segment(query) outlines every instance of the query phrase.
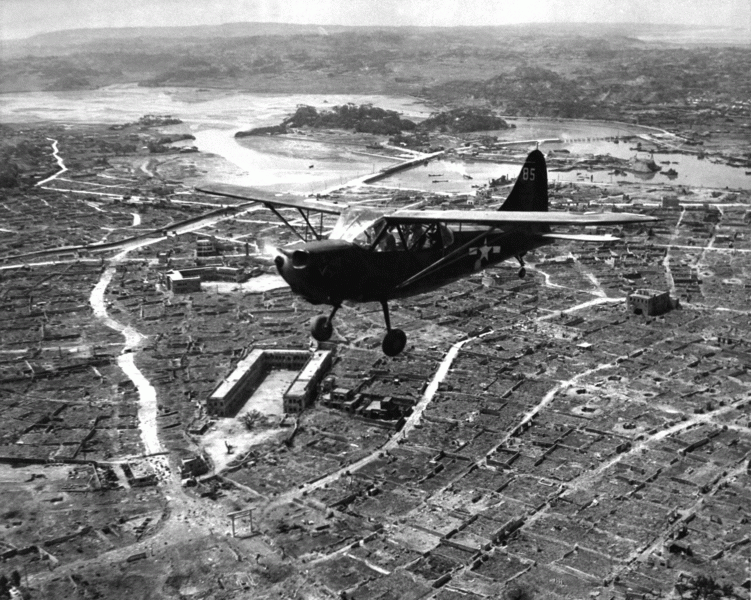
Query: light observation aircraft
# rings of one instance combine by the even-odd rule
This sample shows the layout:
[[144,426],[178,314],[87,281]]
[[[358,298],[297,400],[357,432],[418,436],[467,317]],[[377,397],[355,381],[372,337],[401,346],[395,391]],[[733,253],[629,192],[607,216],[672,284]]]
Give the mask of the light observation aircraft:
[[[330,313],[316,316],[311,322],[311,335],[318,341],[330,340],[333,332],[333,318],[343,302],[380,302],[387,331],[382,343],[383,353],[394,357],[404,350],[407,339],[404,331],[392,327],[387,301],[428,292],[514,257],[520,264],[519,277],[525,277],[523,256],[532,250],[562,240],[603,243],[619,239],[610,235],[554,233],[550,226],[609,226],[657,221],[656,217],[630,213],[586,213],[548,212],[547,169],[543,153],[536,149],[529,154],[509,195],[498,210],[417,210],[413,208],[387,209],[348,205],[284,195],[277,196],[250,188],[226,184],[208,184],[195,188],[200,192],[261,203],[273,211],[302,240],[281,248],[274,260],[277,270],[295,293],[314,305],[325,304],[333,306]],[[326,239],[311,223],[310,211],[338,215],[338,221]],[[278,211],[283,208],[297,208],[305,224],[304,235]],[[307,233],[311,233],[314,241],[307,241]]]

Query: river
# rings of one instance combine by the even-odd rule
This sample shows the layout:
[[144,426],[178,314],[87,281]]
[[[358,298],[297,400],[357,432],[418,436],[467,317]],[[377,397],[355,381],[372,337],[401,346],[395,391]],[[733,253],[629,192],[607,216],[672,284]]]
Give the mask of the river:
[[[146,88],[131,84],[111,86],[91,91],[17,93],[0,95],[0,114],[3,122],[122,123],[135,121],[144,114],[169,114],[182,119],[184,124],[167,129],[192,133],[196,138],[194,144],[203,152],[224,157],[224,163],[210,162],[207,179],[307,193],[318,192],[393,164],[393,160],[378,157],[366,151],[354,152],[349,149],[304,140],[274,137],[236,139],[233,134],[238,130],[277,124],[301,104],[309,104],[321,109],[344,103],[367,103],[402,112],[405,117],[419,120],[428,116],[432,109],[413,98],[373,95],[274,95],[225,90],[201,90],[177,88]],[[609,154],[622,158],[634,157],[633,143],[615,143],[601,138],[648,133],[649,129],[632,125],[590,121],[563,121],[555,119],[514,119],[515,129],[492,132],[505,141],[562,138],[564,143],[544,144],[543,149],[565,149],[578,154]],[[516,177],[518,164],[436,161],[427,166],[402,173],[380,182],[384,185],[444,192],[471,192],[473,186],[502,175]],[[671,180],[657,173],[647,181],[651,185],[659,182],[702,187],[751,189],[751,176],[746,176],[743,170],[681,154],[655,154],[656,162],[671,161],[663,169],[674,168],[678,177]],[[585,176],[598,184],[622,181],[641,182],[641,178],[632,174],[615,177],[603,170]],[[577,181],[585,177],[574,172],[549,174],[552,181]],[[535,144],[519,146],[522,155]]]

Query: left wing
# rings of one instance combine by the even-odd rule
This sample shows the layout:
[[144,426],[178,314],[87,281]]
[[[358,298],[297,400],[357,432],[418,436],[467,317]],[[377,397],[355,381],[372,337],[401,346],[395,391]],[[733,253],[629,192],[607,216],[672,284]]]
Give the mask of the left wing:
[[538,224],[588,226],[609,225],[659,221],[659,218],[650,216],[632,213],[583,213],[532,211],[476,211],[454,210],[429,210],[425,211],[409,210],[398,210],[385,216],[386,221],[391,224],[432,223],[437,222],[478,224],[490,226],[498,226],[506,224]]
[[195,188],[199,192],[252,202],[259,202],[270,208],[293,208],[303,210],[311,210],[324,213],[338,215],[349,206],[345,203],[329,202],[314,199],[304,198],[287,194],[274,194],[269,192],[247,187],[229,184],[215,183],[209,183]]

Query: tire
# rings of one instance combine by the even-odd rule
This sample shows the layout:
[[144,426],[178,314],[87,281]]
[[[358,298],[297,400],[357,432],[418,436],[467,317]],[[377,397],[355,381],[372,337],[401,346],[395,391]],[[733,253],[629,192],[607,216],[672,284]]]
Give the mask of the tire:
[[386,335],[382,343],[382,349],[385,355],[392,357],[396,356],[402,352],[406,345],[407,338],[405,333],[399,329],[391,329]]
[[314,339],[320,342],[328,341],[331,337],[333,333],[333,326],[329,319],[326,315],[320,315],[312,319],[311,324],[311,334]]

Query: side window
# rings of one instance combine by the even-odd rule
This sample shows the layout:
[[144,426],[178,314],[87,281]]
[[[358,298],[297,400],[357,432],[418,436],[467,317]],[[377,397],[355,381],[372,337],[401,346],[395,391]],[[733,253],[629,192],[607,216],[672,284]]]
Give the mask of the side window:
[[452,232],[443,224],[433,224],[427,225],[419,223],[411,224],[407,229],[407,249],[414,250],[441,249],[450,246],[454,240]]
[[352,240],[354,244],[366,248],[370,246],[374,238],[374,232],[372,227],[366,229],[362,231]]
[[404,249],[403,238],[402,233],[397,225],[391,225],[382,235],[378,235],[373,239],[378,239],[378,242],[374,248],[376,252],[390,252]]

